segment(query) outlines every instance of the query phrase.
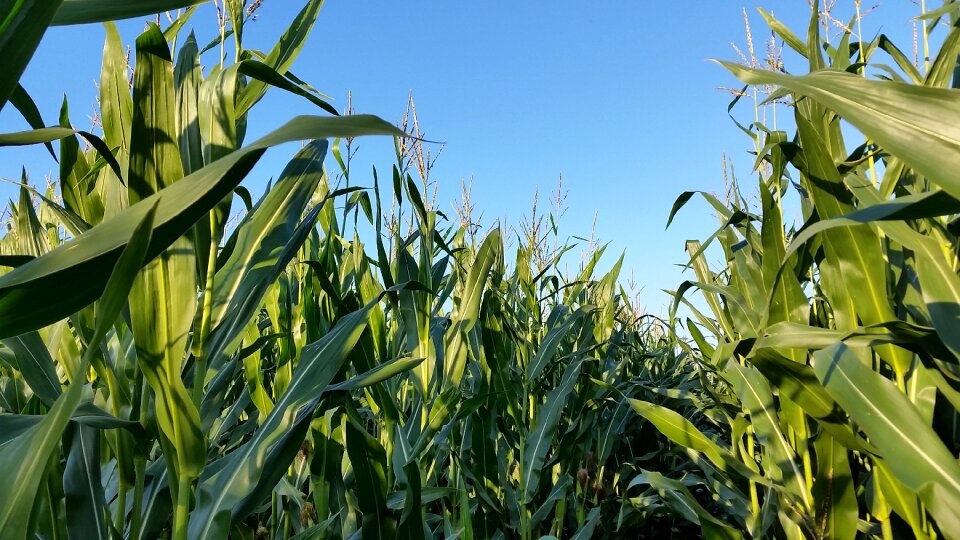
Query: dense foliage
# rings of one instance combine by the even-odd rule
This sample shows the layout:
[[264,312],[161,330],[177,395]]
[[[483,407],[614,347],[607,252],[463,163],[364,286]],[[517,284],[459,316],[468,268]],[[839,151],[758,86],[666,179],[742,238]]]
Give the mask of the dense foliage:
[[[108,22],[99,97],[102,134],[73,130],[66,101],[57,127],[48,127],[18,80],[47,24],[85,23],[187,7],[196,1],[26,1],[3,7],[0,102],[16,107],[35,130],[0,135],[0,145],[44,144],[60,158],[59,181],[41,193],[23,182],[0,252],[0,432],[0,535],[4,538],[646,538],[701,534],[708,538],[960,537],[960,367],[960,283],[955,216],[960,214],[960,99],[954,78],[960,39],[954,3],[929,15],[923,36],[949,17],[949,33],[928,68],[916,68],[884,35],[866,43],[849,28],[833,45],[820,35],[820,15],[815,9],[804,40],[764,13],[776,36],[809,65],[809,75],[723,64],[745,83],[768,89],[793,112],[794,135],[756,122],[744,127],[756,150],[758,209],[747,203],[735,183],[725,202],[703,193],[723,222],[708,241],[687,243],[694,280],[681,283],[667,321],[639,313],[620,284],[620,263],[598,274],[603,249],[592,250],[572,276],[564,270],[571,248],[540,222],[517,233],[473,224],[468,211],[452,222],[426,198],[422,142],[374,116],[338,115],[319,92],[289,72],[323,3],[310,0],[271,51],[244,49],[243,28],[255,5],[227,0],[220,34],[203,49],[186,29],[193,7],[163,28],[151,24],[134,45],[132,79],[118,33]],[[259,140],[245,143],[246,118],[268,89],[295,93],[322,115],[297,117]],[[366,190],[350,167],[350,141],[364,135],[396,136],[396,162],[381,179],[375,168]],[[307,141],[256,203],[241,183],[268,147]],[[805,223],[795,229],[782,219],[789,196],[798,199]],[[852,151],[845,146],[841,118],[864,134]],[[710,268],[706,255],[722,252],[723,268]],[[685,192],[673,207],[671,221],[694,194]],[[219,54],[211,69],[201,70],[200,57]],[[336,172],[322,166],[329,152]]]

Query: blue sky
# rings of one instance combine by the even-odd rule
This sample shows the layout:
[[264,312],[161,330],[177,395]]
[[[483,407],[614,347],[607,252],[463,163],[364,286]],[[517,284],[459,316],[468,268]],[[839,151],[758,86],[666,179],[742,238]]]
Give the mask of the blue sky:
[[[676,287],[684,278],[675,264],[685,262],[684,240],[709,236],[717,224],[706,204],[692,202],[668,231],[663,230],[672,202],[684,190],[723,191],[721,156],[726,151],[745,186],[752,186],[750,143],[726,116],[730,95],[716,88],[740,85],[710,58],[737,60],[731,41],[746,51],[742,7],[749,13],[759,56],[770,34],[754,7],[768,8],[802,36],[810,12],[805,0],[744,3],[728,1],[483,2],[328,0],[293,72],[329,96],[337,108],[343,109],[350,90],[355,110],[398,121],[412,92],[426,138],[447,142],[430,178],[439,183],[437,207],[452,216],[462,179],[473,179],[473,200],[487,223],[499,217],[514,225],[529,214],[535,192],[539,189],[542,209],[562,173],[569,209],[561,222],[561,236],[589,236],[596,213],[596,237],[609,244],[607,266],[625,250],[624,279],[631,276],[641,288],[641,301],[652,313],[663,314],[669,299],[659,289]],[[88,130],[94,106],[104,32],[100,25],[50,29],[21,82],[35,100],[48,124],[55,123],[63,93],[69,96],[74,124]],[[908,0],[888,0],[864,21],[865,37],[884,31],[906,52],[912,50],[912,18],[920,9]],[[295,0],[265,0],[256,20],[245,28],[246,45],[267,49],[303,5]],[[248,142],[294,115],[319,113],[308,102],[275,90],[252,113]],[[24,165],[35,184],[56,173],[56,163],[40,148],[0,148],[0,177],[18,179]],[[386,174],[394,160],[391,140],[362,139],[353,170],[355,184],[372,185],[371,164]],[[271,150],[245,184],[258,196],[270,176],[279,173],[295,146]],[[217,33],[213,9],[206,5],[190,21],[203,44]],[[11,106],[0,113],[0,132],[27,129]],[[121,22],[122,39],[132,45],[145,20]],[[841,0],[837,9],[847,18],[854,2]],[[0,184],[0,197],[14,196],[14,187]],[[744,106],[738,117],[751,121],[753,112]],[[205,66],[215,61],[215,54],[205,58]]]

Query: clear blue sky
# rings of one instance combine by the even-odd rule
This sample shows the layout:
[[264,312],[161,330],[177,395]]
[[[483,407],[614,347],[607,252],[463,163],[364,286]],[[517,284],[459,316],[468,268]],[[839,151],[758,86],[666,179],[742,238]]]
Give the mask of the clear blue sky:
[[[802,36],[809,16],[807,2],[798,0],[746,3],[727,1],[668,2],[636,1],[582,2],[479,2],[328,0],[293,72],[332,98],[341,110],[351,90],[355,110],[398,121],[412,91],[427,139],[447,141],[431,177],[441,185],[437,205],[451,217],[462,179],[474,178],[473,199],[488,221],[504,216],[511,225],[528,215],[536,189],[540,189],[542,207],[562,172],[569,210],[561,224],[561,236],[589,236],[595,212],[599,210],[595,233],[602,242],[610,242],[606,264],[626,250],[623,278],[633,277],[642,288],[642,301],[652,313],[664,313],[668,300],[659,289],[676,287],[683,278],[675,264],[685,262],[684,240],[709,236],[717,224],[706,204],[692,203],[668,231],[663,230],[671,203],[684,190],[723,191],[721,153],[732,157],[743,185],[752,186],[750,144],[726,116],[730,96],[716,87],[740,85],[710,58],[737,59],[731,41],[746,52],[742,8],[749,12],[759,56],[770,34],[754,7],[766,6]],[[50,29],[21,82],[34,98],[48,124],[55,123],[63,93],[69,95],[73,122],[89,130],[95,99],[104,32],[100,25]],[[912,49],[911,19],[920,9],[908,0],[888,0],[864,21],[865,37],[884,31],[907,53]],[[265,0],[256,21],[245,28],[246,45],[267,49],[303,4],[293,0]],[[318,112],[304,100],[273,90],[251,116],[248,142],[294,115]],[[0,177],[17,179],[24,165],[36,184],[57,173],[54,161],[41,148],[0,148]],[[370,164],[386,173],[393,162],[391,140],[362,139],[353,182],[371,186]],[[294,149],[271,150],[245,184],[258,196],[269,177],[279,172]],[[190,21],[204,44],[217,33],[213,8],[205,5]],[[0,132],[24,130],[27,126],[10,106],[0,113]],[[143,19],[121,23],[123,41],[131,44],[143,27]],[[841,0],[843,17],[850,15],[854,0]],[[0,184],[0,196],[11,197],[16,188]],[[740,118],[750,120],[751,110],[742,108]],[[216,53],[204,58],[205,66],[215,62]]]

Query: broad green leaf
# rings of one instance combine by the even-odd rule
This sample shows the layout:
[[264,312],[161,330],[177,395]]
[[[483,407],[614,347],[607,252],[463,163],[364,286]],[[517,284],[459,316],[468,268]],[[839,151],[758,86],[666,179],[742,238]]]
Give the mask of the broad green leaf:
[[832,219],[818,222],[803,230],[793,241],[787,253],[788,256],[811,238],[825,230],[875,222],[880,230],[904,246],[913,250],[917,259],[916,270],[922,286],[922,292],[936,330],[942,341],[956,356],[960,358],[960,336],[952,329],[960,313],[960,279],[953,271],[937,241],[932,237],[921,234],[899,220],[920,218],[931,215],[951,214],[956,200],[940,192],[904,197],[904,201],[897,200],[884,202],[875,189],[860,189],[854,191],[857,196],[872,206]]
[[234,32],[236,43],[237,50],[242,50],[242,34],[244,22],[245,8],[246,0],[225,0],[224,5],[228,13],[231,28]]
[[910,58],[908,58],[886,35],[882,34],[877,38],[877,47],[882,50],[888,53],[900,69],[909,77],[912,82],[917,83],[922,82],[923,78],[919,71]]
[[[795,274],[789,271],[780,274],[781,263],[785,258],[786,249],[781,208],[768,187],[761,181],[760,192],[763,215],[761,227],[762,257],[762,274],[765,293],[771,297],[768,308],[767,324],[784,321],[805,322],[809,320],[809,308],[806,297]],[[779,132],[774,135],[768,136],[768,140],[786,142],[786,133]],[[776,146],[771,152],[771,157],[784,161],[783,151]],[[804,357],[797,351],[785,351],[790,358],[797,361],[802,361]],[[758,289],[750,279],[745,285]],[[779,185],[780,176],[771,178]],[[785,167],[785,162],[780,167]]]
[[[187,340],[197,302],[196,266],[192,245],[186,237],[181,237],[144,267],[134,284],[129,299],[131,324],[139,367],[155,397],[157,425],[162,435],[163,456],[176,479],[183,482],[197,477],[206,462],[206,443],[200,429],[199,412],[191,400],[181,377],[182,366],[187,348]],[[176,183],[184,176],[176,141],[174,113],[175,107],[172,63],[166,41],[158,26],[152,24],[137,40],[136,60],[128,182],[130,202],[135,204]]]
[[4,75],[0,82],[0,108],[1,110],[18,86],[20,77],[26,68],[47,28],[53,19],[63,0],[19,0],[15,2],[6,2],[0,9],[0,62],[0,70]]
[[96,429],[83,425],[76,425],[72,431],[72,441],[68,455],[63,477],[65,499],[66,519],[71,538],[98,539],[111,539],[105,510],[106,506],[104,491],[101,481],[100,452],[100,435]]
[[[203,538],[227,538],[231,522],[245,516],[268,494],[284,472],[298,449],[321,394],[336,374],[366,327],[372,304],[345,317],[325,336],[318,341],[304,347],[290,383],[270,414],[249,440],[233,452],[209,465],[205,470],[197,487],[197,503],[190,516],[190,537]],[[293,451],[281,452],[285,448]]]
[[805,57],[807,56],[807,45],[785,25],[774,17],[772,13],[758,7],[758,11],[764,19],[773,32],[778,36],[791,48],[798,53]]
[[717,519],[704,509],[683,483],[677,480],[670,479],[658,472],[644,470],[629,482],[627,489],[646,484],[657,490],[672,509],[682,517],[702,527],[704,538],[709,540],[718,539],[741,539],[742,535],[738,531],[727,524]]
[[590,313],[587,309],[581,308],[570,314],[568,307],[560,305],[556,307],[548,318],[546,335],[542,339],[536,354],[527,367],[527,380],[532,381],[537,378],[548,364],[554,360],[554,356],[563,339],[568,336],[573,326],[581,319]]
[[396,532],[398,538],[419,538],[424,537],[425,525],[425,513],[422,505],[427,501],[422,501],[421,490],[420,468],[416,462],[411,462],[404,465],[403,470],[406,478],[405,499]]
[[[0,528],[6,537],[25,540],[30,534],[30,516],[36,495],[50,462],[50,457],[58,446],[63,432],[83,397],[85,379],[78,379],[62,394],[40,421],[6,444],[0,446],[0,467],[13,473],[7,480],[5,489],[0,491]],[[120,312],[137,270],[143,263],[149,242],[156,208],[151,208],[142,221],[134,230],[127,247],[119,258],[109,278],[107,288],[102,299],[92,343],[100,343]],[[91,347],[85,352],[79,373],[86,373],[96,347]]]
[[817,462],[817,474],[812,490],[817,516],[818,533],[826,538],[841,540],[853,540],[857,534],[857,521],[859,509],[855,492],[854,480],[851,471],[847,449],[832,437],[823,433],[814,443]]
[[363,515],[362,530],[364,538],[383,539],[395,537],[396,518],[387,510],[385,493],[387,489],[386,478],[386,453],[378,441],[348,420],[344,425],[346,448],[355,477],[358,506]]
[[930,65],[923,82],[924,86],[938,88],[949,88],[954,79],[954,69],[957,64],[958,54],[960,54],[960,27],[955,25],[951,25],[949,32],[941,44],[936,56]]
[[726,375],[733,385],[745,411],[749,414],[752,426],[758,441],[765,449],[764,464],[766,476],[770,478],[779,486],[797,498],[806,509],[812,509],[812,502],[804,478],[804,474],[797,462],[797,457],[783,433],[774,397],[766,380],[756,368],[739,366],[732,358],[727,364]]
[[790,76],[770,71],[753,69],[724,62],[720,63],[745,83],[779,85],[799,94],[815,99],[861,130],[864,134],[919,173],[937,184],[956,198],[960,198],[960,179],[953,173],[960,165],[960,95],[955,90],[917,86],[895,81],[873,81],[847,73],[824,71],[802,76]]
[[749,359],[751,364],[755,367],[777,388],[781,397],[786,397],[801,407],[807,415],[813,418],[836,440],[852,450],[876,454],[877,450],[854,433],[849,425],[846,416],[817,379],[812,369],[805,364],[800,364],[784,357],[769,348],[754,350]]
[[[867,325],[879,324],[896,319],[887,295],[887,281],[883,266],[883,255],[878,234],[871,227],[848,227],[832,230],[823,236],[824,247],[828,260],[841,267],[837,273],[843,286],[834,296],[848,296],[855,308],[857,317]],[[805,117],[798,109],[796,119],[803,148],[805,165],[802,169],[813,201],[821,219],[836,218],[854,210],[851,198],[826,144],[825,134],[814,121]],[[877,352],[900,373],[905,373],[912,359],[911,355],[901,349],[890,347],[880,347]]]
[[237,66],[239,74],[248,76],[256,81],[268,84],[271,86],[282,89],[305,98],[313,104],[334,115],[339,115],[338,111],[334,108],[326,101],[322,99],[315,94],[306,90],[280,73],[272,67],[262,62],[256,60],[249,59],[239,62]]
[[[116,259],[126,243],[129,233],[153,206],[157,205],[155,231],[147,257],[154,257],[168,247],[239,183],[267,148],[287,142],[331,136],[356,136],[377,134],[403,136],[402,132],[376,117],[359,115],[333,118],[299,117],[257,141],[186,177],[181,181],[137,204],[73,241],[0,277],[0,337],[15,335],[50,324],[86,306],[102,292],[107,277],[104,272]],[[67,290],[57,286],[66,279],[75,285]],[[81,275],[83,279],[69,278]]]
[[653,424],[662,434],[675,443],[703,454],[715,465],[720,469],[728,473],[735,472],[747,478],[763,481],[741,463],[728,451],[706,436],[689,421],[678,413],[665,407],[639,400],[628,398],[628,402],[635,412]]
[[123,46],[116,25],[108,22],[105,26],[106,32],[100,82],[100,111],[104,132],[104,141],[109,148],[118,148],[121,156],[127,156],[129,152],[133,115],[133,101],[130,93],[127,52]]
[[168,187],[184,176],[177,143],[178,135],[175,118],[176,102],[174,89],[173,66],[168,46],[159,27],[153,24],[136,41],[136,64],[133,87],[133,105],[128,179],[129,201],[134,204]]
[[47,127],[28,131],[0,134],[0,147],[7,146],[22,146],[42,143],[46,144],[52,141],[71,137],[78,134],[93,146],[107,162],[113,172],[118,174],[122,171],[120,165],[109,149],[106,142],[95,135],[85,131],[62,127]]
[[130,81],[128,49],[124,47],[115,23],[109,22],[104,24],[106,31],[99,87],[100,93],[99,107],[105,145],[110,149],[116,149],[116,159],[120,170],[100,170],[96,177],[95,186],[103,211],[94,224],[114,216],[128,206],[128,190],[125,184],[130,148],[133,117],[133,103],[130,90]]
[[564,500],[568,495],[574,484],[574,479],[568,474],[564,474],[554,485],[550,493],[543,502],[530,519],[528,523],[531,529],[535,529],[553,513],[558,501]]
[[255,314],[268,285],[274,282],[299,248],[299,244],[286,247],[296,235],[299,220],[323,176],[323,162],[328,145],[324,139],[310,143],[298,152],[283,170],[277,183],[239,224],[233,249],[216,274],[212,296],[210,323],[214,330],[212,337],[214,344],[209,345],[211,351],[220,350],[238,337],[247,323],[247,319]]
[[889,381],[866,366],[842,343],[814,354],[814,370],[826,389],[867,435],[880,452],[893,477],[919,496],[944,533],[952,537],[960,531],[960,516],[954,511],[960,504],[960,465],[933,430],[925,423],[912,403]]
[[52,405],[61,394],[61,386],[54,361],[41,338],[37,332],[30,332],[2,340],[3,345],[13,353],[14,367],[19,370],[32,391],[46,404]]
[[874,465],[873,484],[875,489],[879,489],[880,493],[873,495],[877,497],[882,496],[886,504],[910,525],[916,537],[921,538],[927,535],[923,533],[926,517],[922,502],[911,490],[892,476],[888,467],[882,459],[876,459]]
[[598,524],[600,516],[601,507],[598,506],[591,509],[588,513],[583,524],[570,540],[586,540],[593,538],[594,532]]
[[560,382],[554,389],[549,392],[543,405],[537,413],[534,426],[524,442],[523,462],[521,464],[521,477],[520,488],[522,496],[521,500],[525,503],[533,501],[539,486],[547,453],[553,445],[554,437],[560,421],[562,413],[579,377],[584,360],[580,358],[571,360],[565,369]]
[[202,81],[202,75],[195,37],[192,31],[186,41],[180,48],[174,74],[174,80],[177,104],[176,111],[176,132],[183,170],[186,174],[190,174],[203,167],[203,149],[199,121],[199,88]]
[[960,8],[960,5],[952,1],[946,1],[942,7],[923,12],[920,16],[915,17],[914,20],[923,20],[938,19],[944,15],[948,14],[957,9]]
[[350,391],[380,383],[401,373],[407,372],[423,362],[423,358],[398,358],[378,365],[370,370],[340,383],[332,384],[324,392],[346,391]]
[[199,86],[198,105],[198,121],[203,148],[203,156],[204,164],[209,164],[234,151],[240,143],[237,127],[237,116],[234,105],[238,86],[237,82],[237,64],[223,69],[216,65]]
[[117,2],[113,0],[62,0],[62,4],[56,12],[52,22],[53,25],[67,25],[126,19],[170,11],[203,3],[208,0],[126,0],[122,2]]
[[7,471],[4,490],[0,491],[0,527],[6,538],[25,540],[32,537],[30,518],[32,508],[42,481],[46,476],[51,456],[59,445],[61,436],[83,395],[84,380],[77,380],[57,400],[40,422],[0,448],[0,467]]
[[[91,168],[86,154],[80,151],[80,147],[76,137],[68,136],[60,140],[60,192],[64,207],[78,216],[88,224],[98,222],[103,216],[102,200],[94,193],[96,185],[92,180],[87,178]],[[67,101],[65,97],[60,112],[60,126],[64,128],[71,128]],[[75,236],[79,234],[74,232]]]
[[460,301],[452,321],[451,328],[447,331],[444,345],[445,355],[445,367],[442,388],[447,389],[458,387],[466,367],[468,351],[468,334],[474,327],[479,317],[481,301],[490,270],[498,257],[502,257],[502,247],[499,229],[495,229],[487,235],[480,247],[463,283]]
[[[9,100],[33,129],[38,129],[46,127],[41,115],[34,101],[23,87],[18,84],[11,95]],[[47,149],[53,159],[57,159],[51,144],[45,144]]]
[[[263,63],[282,75],[285,75],[298,55],[310,33],[323,4],[323,0],[308,0],[304,6],[278,41],[264,59]],[[240,93],[237,105],[237,118],[242,117],[261,99],[268,89],[268,84],[255,79],[247,84]]]
[[176,13],[178,16],[163,31],[165,37],[171,44],[173,47],[177,41],[180,31],[193,15],[199,7],[199,4],[195,4],[183,10],[178,9]]
[[43,227],[40,222],[33,204],[30,194],[26,186],[27,177],[24,171],[19,191],[20,195],[14,221],[18,255],[36,257],[50,250],[46,237],[43,233]]

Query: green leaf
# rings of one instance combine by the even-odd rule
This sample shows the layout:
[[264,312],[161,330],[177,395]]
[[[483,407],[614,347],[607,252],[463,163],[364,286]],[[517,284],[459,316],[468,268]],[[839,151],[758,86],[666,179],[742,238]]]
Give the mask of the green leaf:
[[573,478],[568,474],[564,474],[557,480],[548,496],[528,521],[528,526],[534,530],[553,513],[558,501],[565,500],[574,484]]
[[388,510],[386,504],[386,453],[378,441],[349,421],[344,424],[346,448],[356,481],[357,504],[363,514],[362,525],[363,538],[383,539],[394,538],[395,519]]
[[721,62],[722,65],[743,81],[750,84],[774,84],[819,101],[855,126],[871,139],[919,173],[939,185],[954,197],[960,199],[960,179],[954,173],[960,166],[960,95],[955,90],[917,86],[895,81],[873,81],[848,73],[825,71],[798,77]]
[[588,540],[593,537],[597,525],[599,521],[601,508],[602,507],[596,506],[589,511],[583,524],[570,540]]
[[681,481],[671,479],[657,472],[643,470],[639,475],[632,479],[628,485],[627,490],[640,485],[649,484],[653,489],[657,490],[671,508],[678,514],[692,523],[699,524],[703,530],[703,536],[707,539],[742,539],[742,535],[727,524],[719,520],[704,509]]
[[838,344],[814,354],[814,370],[826,389],[868,436],[884,458],[884,462],[893,476],[922,500],[946,536],[955,536],[960,530],[960,517],[955,510],[960,506],[960,465],[933,430],[926,424],[912,403],[890,382],[864,364],[844,344]]
[[[34,101],[22,86],[18,84],[16,88],[10,96],[10,102],[21,114],[32,129],[40,129],[46,126],[38,109]],[[48,143],[45,145],[52,158],[57,159],[52,146]]]
[[[314,25],[320,9],[323,4],[323,0],[308,0],[282,36],[262,62],[283,76],[286,74],[301,50]],[[237,118],[243,116],[261,99],[268,89],[268,83],[254,79],[241,90],[237,103]]]
[[[213,331],[205,348],[212,362],[218,362],[218,356],[238,338],[250,319],[257,311],[268,286],[274,282],[296,253],[305,239],[303,228],[298,226],[299,219],[323,177],[323,163],[328,144],[324,139],[307,143],[284,168],[277,183],[244,218],[237,228],[235,244],[229,256],[216,273],[211,303],[210,324]],[[310,219],[307,225],[306,231],[312,230],[314,220]]]
[[209,0],[126,0],[122,2],[117,2],[113,0],[62,0],[62,4],[52,21],[52,25],[68,25],[126,19],[165,12],[204,3]]
[[774,17],[772,13],[758,7],[759,12],[773,32],[778,36],[791,48],[798,53],[805,57],[807,56],[807,45],[784,24]]
[[[136,204],[78,238],[0,277],[0,337],[7,337],[39,328],[65,317],[91,303],[103,290],[107,277],[105,273],[117,259],[131,231],[153,206],[157,206],[154,233],[147,257],[154,257],[168,247],[237,186],[267,148],[283,143],[315,138],[380,134],[404,136],[397,128],[375,117],[359,115],[344,117],[299,117],[257,141],[186,177],[172,186]],[[67,290],[57,285],[69,281],[74,285]]]
[[[370,311],[375,304],[371,304],[342,318],[334,328],[321,339],[304,347],[290,383],[269,415],[249,440],[231,453],[207,466],[197,488],[197,503],[190,516],[190,538],[227,538],[231,522],[247,515],[272,489],[296,454],[323,391],[336,374],[366,327]],[[284,448],[293,449],[283,453]]]
[[309,92],[280,73],[269,65],[256,60],[249,59],[238,62],[238,73],[249,77],[255,80],[287,91],[305,98],[313,104],[334,115],[339,115],[338,111],[327,102],[314,94]]
[[852,450],[876,454],[876,449],[853,432],[849,425],[846,416],[819,381],[811,368],[805,364],[800,364],[784,357],[769,348],[763,348],[754,351],[749,358],[751,364],[759,370],[778,390],[780,396],[786,397],[801,407],[805,413],[817,421],[836,440]]
[[407,372],[423,362],[424,358],[398,358],[378,365],[370,370],[340,383],[330,385],[324,392],[342,391],[347,392],[379,383],[395,376],[401,373]]
[[675,443],[703,454],[715,465],[721,470],[730,473],[735,472],[748,479],[764,481],[741,463],[726,449],[707,437],[690,422],[680,414],[665,407],[639,400],[627,398],[628,402],[635,412],[653,424],[662,434]]
[[885,202],[873,187],[854,189],[855,194],[872,206],[842,216],[818,222],[806,228],[795,237],[787,253],[788,256],[813,237],[823,231],[858,224],[876,222],[880,230],[897,242],[914,251],[916,258],[916,271],[922,285],[922,293],[938,335],[942,341],[956,356],[960,358],[960,334],[954,331],[954,323],[960,315],[960,280],[954,272],[935,238],[918,233],[907,224],[898,220],[915,219],[943,212],[952,213],[955,199],[942,192],[935,192],[904,197],[901,205],[900,199]]
[[417,462],[411,462],[404,465],[403,469],[407,482],[405,490],[405,499],[402,512],[397,530],[397,538],[423,539],[425,528],[424,501],[421,500],[421,487],[420,470]]
[[[860,318],[866,325],[881,324],[896,318],[887,295],[887,277],[883,268],[884,262],[880,239],[876,231],[869,227],[847,227],[832,230],[824,235],[824,248],[830,264],[842,265],[842,272],[836,272],[843,289],[838,288],[838,296],[849,297],[856,311],[855,316]],[[853,202],[829,151],[825,131],[812,115],[809,119],[798,111],[796,117],[805,163],[802,169],[808,189],[816,207],[818,215],[823,219],[838,217],[853,211]],[[912,356],[901,349],[889,347],[880,347],[877,352],[901,374],[908,369]],[[838,323],[838,327],[844,330],[855,324],[854,313],[844,313],[849,321]],[[840,311],[835,304],[834,311]]]
[[200,66],[196,40],[192,31],[186,41],[180,48],[174,74],[177,108],[176,106],[177,139],[180,151],[182,165],[185,173],[190,174],[203,167],[202,144],[199,122],[199,104],[198,99],[199,89],[202,82],[202,72]]
[[205,164],[209,164],[234,151],[240,143],[237,125],[238,116],[235,109],[236,94],[238,89],[237,70],[239,66],[235,65],[222,69],[218,64],[211,71],[207,78],[203,80],[199,87],[198,106],[198,120],[203,147],[203,159]]
[[[43,418],[16,438],[0,447],[0,467],[14,473],[6,478],[6,489],[0,491],[0,528],[8,538],[25,539],[30,535],[30,514],[41,482],[46,475],[51,456],[59,444],[62,433],[81,401],[85,379],[78,379],[61,395]],[[149,241],[155,209],[151,208],[131,236],[128,246],[123,252],[110,275],[107,288],[101,300],[101,305],[93,335],[92,343],[100,343],[118,316],[138,268],[142,265]],[[84,354],[79,372],[84,374],[89,367],[91,357],[98,348],[90,346]]]
[[[133,115],[133,103],[129,86],[129,79],[127,50],[123,45],[116,25],[112,23],[105,23],[106,32],[100,80],[100,111],[104,140],[108,148],[117,148],[118,161],[125,167],[130,150],[130,143]],[[116,177],[112,178],[108,175],[101,175],[100,188],[105,191],[122,189],[116,183],[124,181],[126,171],[115,171]],[[109,195],[104,194],[104,207],[109,206]],[[106,214],[113,215],[117,210]]]
[[24,334],[2,340],[4,346],[8,348],[13,354],[13,366],[21,373],[33,392],[47,405],[52,405],[61,394],[60,382],[53,359],[45,344],[37,332],[29,332]]
[[560,382],[547,396],[543,406],[537,412],[534,429],[529,434],[524,442],[524,448],[520,487],[523,503],[532,502],[538,490],[544,464],[548,450],[553,446],[553,438],[557,430],[563,410],[569,397],[573,391],[581,370],[584,359],[572,359],[564,371]]
[[859,511],[854,482],[850,467],[848,450],[832,437],[823,433],[814,443],[817,462],[817,475],[812,490],[817,516],[818,533],[823,537],[840,540],[851,540],[856,537]]
[[[163,456],[171,470],[172,477],[184,481],[198,477],[206,461],[206,443],[200,429],[199,414],[184,385],[181,375],[189,331],[192,324],[197,302],[196,266],[192,245],[187,237],[181,237],[144,267],[135,282],[129,297],[131,325],[139,368],[154,395],[157,425],[165,440]],[[129,168],[129,201],[135,204],[178,182],[184,176],[175,137],[173,67],[166,41],[158,26],[151,24],[137,42]]]
[[0,81],[0,110],[19,86],[19,79],[33,55],[41,39],[63,0],[19,0],[15,2],[5,2],[0,9],[0,72],[4,73]]
[[59,445],[61,436],[69,421],[83,394],[83,380],[78,380],[61,395],[40,422],[0,448],[0,465],[5,471],[5,488],[0,493],[0,530],[3,530],[5,538],[24,540],[31,536],[30,516],[41,482],[46,476],[51,456]]
[[767,382],[759,371],[752,367],[743,367],[731,359],[727,365],[726,374],[732,383],[745,411],[749,414],[752,426],[758,441],[766,450],[764,460],[766,476],[773,480],[775,484],[794,496],[808,509],[812,508],[812,502],[806,486],[804,474],[797,462],[797,457],[781,428],[774,397]]
[[581,308],[570,314],[568,308],[562,305],[556,307],[547,320],[547,332],[541,341],[536,354],[527,367],[527,381],[534,381],[549,363],[553,361],[557,350],[563,339],[568,336],[574,324],[590,313],[589,309]]
[[877,38],[877,47],[882,50],[886,51],[891,57],[897,65],[914,83],[918,83],[922,82],[923,78],[919,71],[910,58],[908,58],[886,35],[882,34]]
[[71,538],[110,539],[109,524],[104,511],[106,507],[104,491],[101,481],[100,452],[100,434],[96,429],[81,424],[73,427],[72,434],[72,441],[68,455],[63,477],[66,514],[66,520]]
[[501,238],[499,229],[495,229],[488,234],[481,245],[470,268],[463,286],[460,302],[453,317],[451,326],[446,335],[444,346],[446,363],[443,384],[444,389],[455,388],[459,386],[467,362],[468,342],[467,333],[471,331],[476,324],[479,317],[481,301],[489,273],[496,259],[502,256]]
[[[91,167],[86,154],[81,151],[76,137],[68,136],[60,140],[60,192],[64,207],[82,219],[87,225],[83,230],[89,227],[89,223],[97,223],[102,217],[102,204],[97,197],[91,195],[91,191],[95,187],[93,183],[85,180],[90,172]],[[61,106],[60,115],[60,127],[70,128],[69,109],[67,101],[65,97]],[[80,234],[75,231],[71,231],[76,236]],[[53,203],[52,207],[58,206]]]
[[945,0],[944,5],[939,8],[923,12],[922,14],[914,18],[914,20],[924,20],[937,19],[959,8],[960,8],[960,3],[953,2],[952,0]]
[[184,176],[177,141],[178,136],[175,119],[176,102],[175,97],[172,59],[165,39],[159,27],[151,23],[148,28],[136,41],[136,66],[133,85],[133,105],[128,182],[130,204],[134,204],[168,187]]
[[114,172],[119,174],[121,170],[120,166],[108,147],[106,142],[95,135],[85,131],[61,127],[47,127],[28,131],[0,134],[0,147],[11,146],[23,146],[41,143],[46,144],[52,141],[67,138],[75,135],[79,135],[89,142],[106,161]]

